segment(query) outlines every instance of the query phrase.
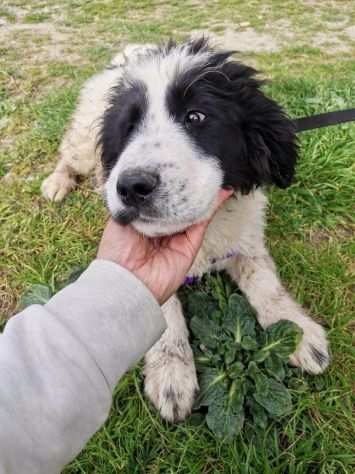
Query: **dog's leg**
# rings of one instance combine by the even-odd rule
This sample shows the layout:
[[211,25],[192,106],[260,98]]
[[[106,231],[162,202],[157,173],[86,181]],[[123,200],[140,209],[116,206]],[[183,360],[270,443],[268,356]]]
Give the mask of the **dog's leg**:
[[58,202],[62,201],[67,194],[76,186],[76,175],[70,166],[64,160],[60,160],[55,169],[53,173],[44,180],[41,187],[42,195],[47,199],[53,201]]
[[168,327],[161,338],[146,355],[145,364],[145,391],[148,397],[159,411],[163,418],[172,422],[183,420],[191,411],[195,395],[198,390],[198,384],[192,351],[188,339],[188,333],[180,302],[176,296],[172,296],[163,306],[163,311]]
[[265,250],[265,255],[254,257],[249,257],[242,255],[237,256],[229,266],[228,271],[238,284],[240,288],[245,294],[256,311],[259,322],[264,328],[280,320],[284,319],[292,321],[301,327],[303,331],[303,338],[294,354],[290,358],[291,364],[301,367],[305,371],[316,374],[324,371],[329,362],[328,348],[326,336],[322,327],[311,319],[305,312],[289,295],[281,284],[277,275],[274,262]]
[[97,162],[95,152],[94,130],[89,129],[74,119],[73,124],[64,137],[63,141],[60,148],[60,159],[53,173],[43,181],[41,189],[43,196],[49,200],[58,202],[63,200],[66,195],[76,186],[77,176],[87,176],[95,166]]
[[100,120],[104,112],[107,105],[107,93],[121,74],[121,68],[118,67],[118,56],[114,59],[117,63],[117,67],[108,69],[88,80],[81,91],[77,107],[75,111],[70,125],[63,138],[59,151],[60,159],[54,171],[42,184],[42,193],[45,198],[55,201],[60,201],[76,186],[76,178],[79,176],[87,176],[94,168],[99,161],[99,151],[97,148],[97,141],[100,125]]

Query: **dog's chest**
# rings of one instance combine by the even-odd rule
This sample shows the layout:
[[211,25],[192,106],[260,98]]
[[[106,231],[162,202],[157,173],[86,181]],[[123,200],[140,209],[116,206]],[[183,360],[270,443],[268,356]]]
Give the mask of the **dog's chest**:
[[228,261],[235,256],[239,254],[254,256],[258,254],[262,249],[264,245],[264,231],[265,209],[267,200],[262,191],[257,190],[246,196],[238,195],[229,199],[216,214],[212,220],[208,228],[201,248],[192,267],[189,272],[188,278],[199,278],[204,274],[212,271],[224,269]]

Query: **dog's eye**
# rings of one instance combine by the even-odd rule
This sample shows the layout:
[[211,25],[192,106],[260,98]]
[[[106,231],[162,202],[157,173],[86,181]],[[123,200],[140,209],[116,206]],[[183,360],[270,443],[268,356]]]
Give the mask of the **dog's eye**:
[[191,111],[189,112],[188,112],[185,118],[185,125],[189,126],[194,125],[200,123],[206,119],[206,115],[201,112],[197,111]]

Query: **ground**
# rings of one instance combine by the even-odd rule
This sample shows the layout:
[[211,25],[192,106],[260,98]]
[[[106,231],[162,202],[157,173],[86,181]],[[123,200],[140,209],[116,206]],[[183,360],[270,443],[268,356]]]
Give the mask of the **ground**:
[[[0,313],[3,322],[16,311],[20,295],[34,283],[54,284],[56,280],[64,279],[76,267],[86,264],[92,259],[107,214],[91,180],[87,180],[61,206],[45,202],[40,195],[40,185],[55,163],[57,149],[83,81],[104,65],[115,52],[128,42],[160,41],[172,36],[180,40],[192,33],[209,32],[215,42],[237,51],[238,59],[256,66],[272,82],[265,86],[268,93],[281,102],[292,117],[355,106],[355,6],[353,0],[249,0],[192,0],[188,1],[124,0],[85,1],[81,0],[5,0],[0,7]],[[355,125],[347,124],[323,130],[304,133],[300,138],[302,153],[295,184],[286,191],[270,190],[268,241],[284,282],[291,292],[328,331],[333,357],[332,365],[325,375],[323,388],[315,393],[295,394],[295,408],[271,450],[266,443],[256,447],[241,436],[232,443],[219,442],[205,428],[188,422],[175,426],[164,424],[142,396],[140,369],[134,370],[119,383],[109,420],[90,442],[82,454],[64,470],[64,474],[85,473],[255,473],[260,474],[351,473],[355,470],[353,398],[354,352],[351,346],[354,324],[354,189]]]

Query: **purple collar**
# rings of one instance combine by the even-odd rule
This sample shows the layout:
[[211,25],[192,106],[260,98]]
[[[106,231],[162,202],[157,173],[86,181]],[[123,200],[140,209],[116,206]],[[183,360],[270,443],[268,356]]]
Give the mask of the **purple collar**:
[[[236,256],[239,252],[239,246],[229,251],[224,255],[221,257],[215,258],[211,258],[210,261],[211,265],[213,265],[220,262]],[[201,277],[196,275],[187,275],[184,281],[183,285],[191,285],[198,282],[199,281]]]

